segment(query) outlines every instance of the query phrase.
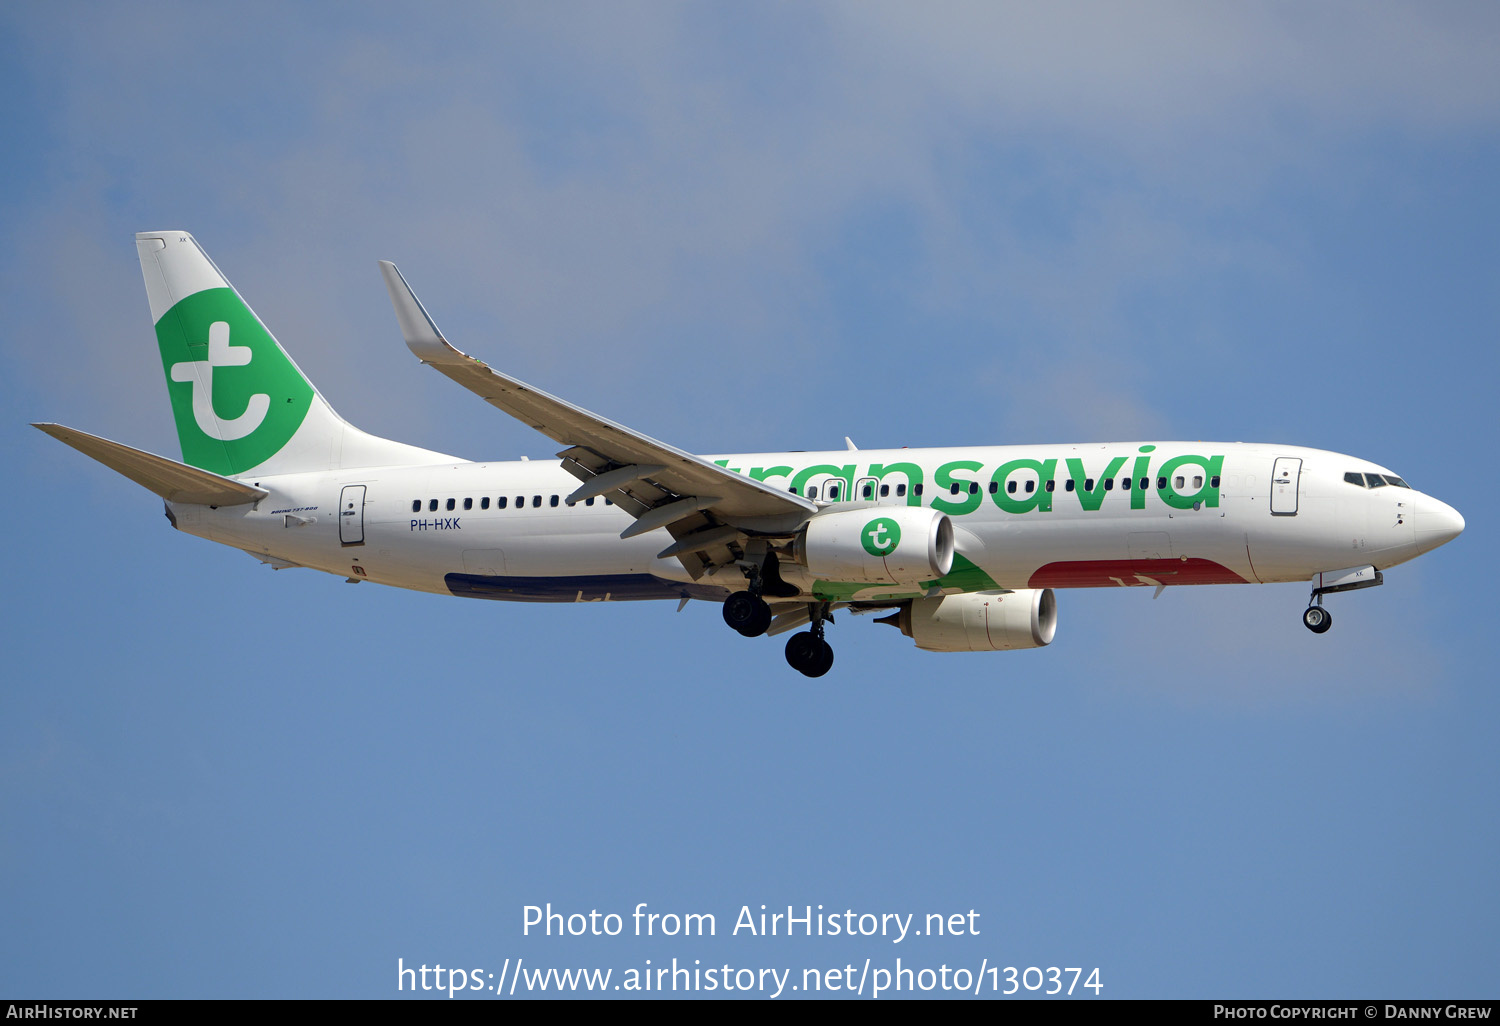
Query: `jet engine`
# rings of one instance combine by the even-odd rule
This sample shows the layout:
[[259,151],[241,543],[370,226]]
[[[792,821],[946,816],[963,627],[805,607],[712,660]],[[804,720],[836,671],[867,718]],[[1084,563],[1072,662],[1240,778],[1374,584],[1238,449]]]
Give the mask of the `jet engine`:
[[985,592],[916,599],[904,605],[898,612],[877,621],[895,626],[914,640],[919,648],[930,651],[996,651],[1041,647],[1052,643],[1056,627],[1056,601],[1052,589]]
[[815,577],[842,582],[884,584],[912,584],[941,578],[951,570],[954,554],[954,531],[949,515],[925,507],[873,507],[820,513],[807,523],[797,540],[794,557]]

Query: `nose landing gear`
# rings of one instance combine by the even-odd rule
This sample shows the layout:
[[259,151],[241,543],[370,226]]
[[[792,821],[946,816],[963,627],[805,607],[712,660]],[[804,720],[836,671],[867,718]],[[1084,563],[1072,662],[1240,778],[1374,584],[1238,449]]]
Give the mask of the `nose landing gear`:
[[1305,626],[1311,631],[1318,634],[1326,633],[1332,627],[1332,616],[1322,605],[1310,605],[1304,612],[1302,619]]
[[1372,564],[1316,574],[1313,578],[1309,605],[1302,615],[1303,624],[1311,631],[1318,634],[1326,633],[1332,626],[1332,615],[1323,607],[1323,595],[1359,590],[1382,585],[1384,576]]

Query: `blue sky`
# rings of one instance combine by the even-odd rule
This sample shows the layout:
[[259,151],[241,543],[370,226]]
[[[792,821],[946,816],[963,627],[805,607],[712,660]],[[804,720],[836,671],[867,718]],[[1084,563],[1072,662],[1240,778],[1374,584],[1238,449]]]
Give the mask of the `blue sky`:
[[[6,93],[0,360],[13,533],[2,622],[10,669],[0,705],[0,994],[45,997],[395,997],[396,965],[643,968],[647,959],[745,967],[1097,965],[1108,997],[1496,996],[1500,943],[1493,564],[1495,342],[1500,324],[1500,12],[1487,4],[995,5],[491,5],[229,6],[60,4],[8,7],[0,17],[0,81]],[[155,498],[26,426],[51,419],[173,456],[177,451],[131,233],[176,226],[192,231],[342,415],[369,431],[471,458],[548,457],[549,441],[417,365],[402,346],[374,261],[395,259],[456,345],[596,411],[698,452],[1029,442],[1196,437],[1311,445],[1379,461],[1460,509],[1469,526],[1458,542],[1387,573],[1385,588],[1332,599],[1336,628],[1320,638],[1301,628],[1302,586],[1061,592],[1058,640],[1045,650],[983,656],[922,654],[897,632],[840,616],[833,673],[814,682],[787,671],[777,642],[734,637],[711,605],[508,606],[358,587],[308,571],[272,572],[242,554],[170,531]],[[980,912],[978,937],[885,939],[729,937],[738,910],[816,905],[862,913]],[[522,937],[523,905],[627,913],[643,900],[655,911],[714,913],[720,935],[703,939]]]

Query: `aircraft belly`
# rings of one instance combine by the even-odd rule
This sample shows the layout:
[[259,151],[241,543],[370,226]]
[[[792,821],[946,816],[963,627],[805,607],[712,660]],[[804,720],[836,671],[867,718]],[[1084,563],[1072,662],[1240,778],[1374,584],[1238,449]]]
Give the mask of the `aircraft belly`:
[[668,580],[646,573],[598,574],[560,576],[480,575],[449,573],[443,578],[447,589],[456,596],[508,601],[537,602],[583,602],[651,600],[693,598],[721,601],[729,593],[722,588]]
[[728,592],[720,587],[693,585],[679,561],[657,559],[655,554],[673,541],[665,530],[626,540],[618,538],[622,518],[574,509],[555,516],[467,516],[445,530],[410,531],[407,521],[389,525],[401,546],[404,565],[424,578],[426,590],[441,591],[462,597],[531,602],[585,602],[704,598],[720,601]]
[[1140,586],[1241,583],[1253,580],[1242,540],[1218,509],[1176,511],[1170,516],[1144,517],[1127,515],[1088,520],[1073,516],[1048,522],[998,523],[983,531],[985,553],[977,562],[985,568],[998,586],[1011,589]]

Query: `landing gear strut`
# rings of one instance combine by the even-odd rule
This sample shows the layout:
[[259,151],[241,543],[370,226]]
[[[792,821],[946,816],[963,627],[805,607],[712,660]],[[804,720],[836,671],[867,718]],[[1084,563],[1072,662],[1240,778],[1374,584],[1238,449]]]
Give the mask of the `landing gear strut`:
[[811,617],[811,630],[793,635],[788,641],[785,650],[787,661],[794,669],[808,677],[819,677],[827,673],[834,663],[834,652],[824,637],[824,622],[829,619],[828,603],[819,603],[810,607]]

